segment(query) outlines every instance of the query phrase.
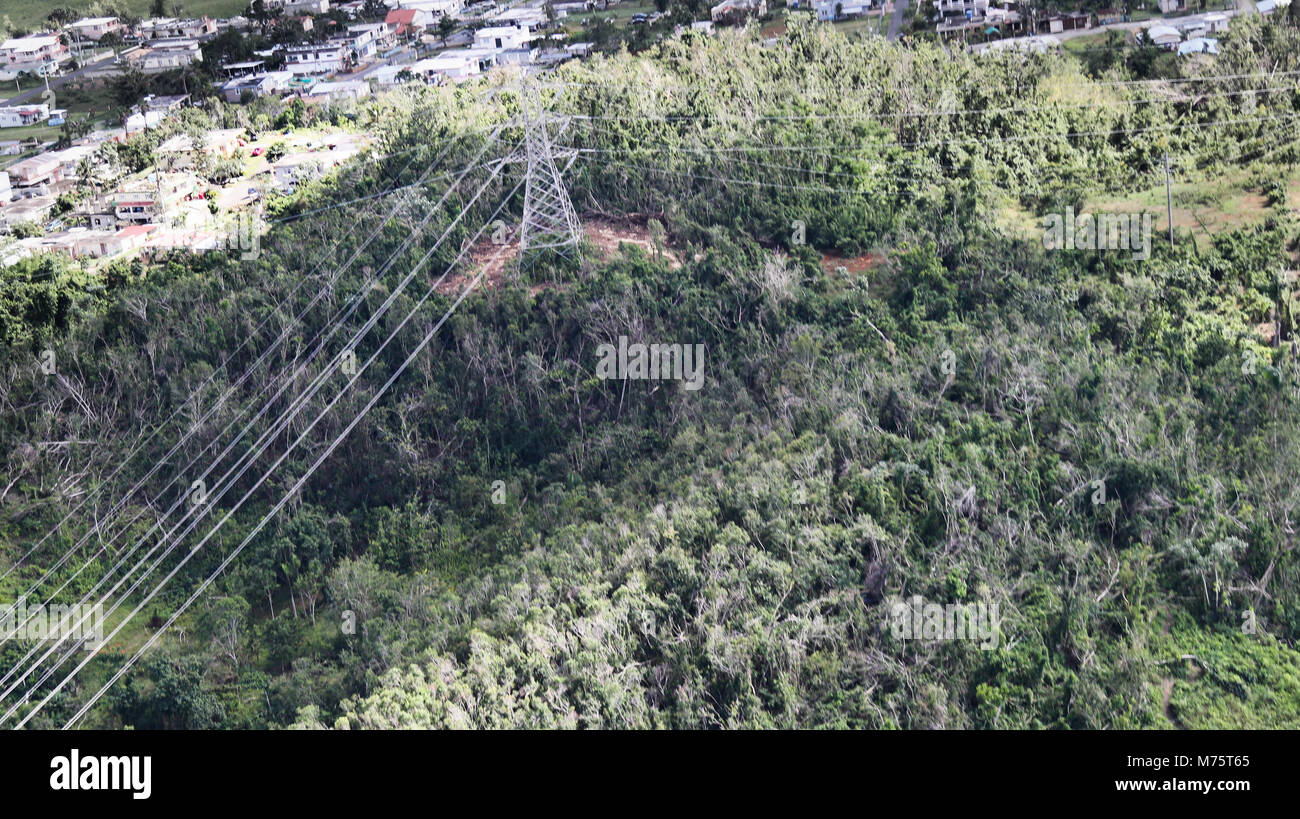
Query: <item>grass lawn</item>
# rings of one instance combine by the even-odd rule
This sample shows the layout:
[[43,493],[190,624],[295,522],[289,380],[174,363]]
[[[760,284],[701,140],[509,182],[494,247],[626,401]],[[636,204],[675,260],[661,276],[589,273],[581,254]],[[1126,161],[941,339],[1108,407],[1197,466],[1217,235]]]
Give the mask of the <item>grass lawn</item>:
[[874,14],[865,16],[855,19],[831,24],[841,33],[847,35],[857,32],[865,35],[876,34],[883,36],[887,34],[889,25],[888,16],[883,14]]
[[1109,39],[1112,34],[1122,34],[1124,46],[1136,47],[1136,38],[1134,32],[1110,30],[1100,32],[1094,35],[1082,36],[1062,41],[1062,48],[1065,52],[1080,56],[1095,50],[1109,47]]
[[[0,20],[7,16],[13,28],[29,31],[38,29],[44,26],[46,16],[56,7],[68,6],[83,11],[89,3],[71,3],[54,0],[0,0]],[[225,18],[241,13],[250,4],[245,0],[166,0],[167,15],[172,16],[173,5],[178,3],[182,8],[183,15],[189,17],[205,15],[214,18]],[[131,13],[147,18],[152,0],[121,0]]]
[[[1300,168],[1279,164],[1257,165],[1251,169],[1235,168],[1197,175],[1193,178],[1180,180],[1176,172],[1172,187],[1173,220],[1176,229],[1189,231],[1199,239],[1249,224],[1264,221],[1272,212],[1259,188],[1260,178],[1275,178],[1283,181],[1287,196],[1286,207],[1300,210]],[[1168,231],[1166,196],[1163,180],[1149,186],[1124,193],[1091,196],[1086,201],[1080,213],[1152,213],[1153,232],[1162,235]],[[1043,230],[1041,220],[1025,210],[1014,200],[1008,198],[993,204],[996,224],[1001,228],[1024,238],[1040,237]]]

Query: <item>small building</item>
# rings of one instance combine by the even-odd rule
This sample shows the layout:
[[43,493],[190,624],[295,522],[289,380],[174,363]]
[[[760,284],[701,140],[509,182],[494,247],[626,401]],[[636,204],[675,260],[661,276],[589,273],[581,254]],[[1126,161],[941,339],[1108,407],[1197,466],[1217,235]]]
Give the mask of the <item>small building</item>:
[[306,44],[287,47],[284,51],[286,59],[284,68],[295,75],[317,75],[338,73],[344,70],[350,63],[347,45],[336,41],[320,45]]
[[117,218],[115,213],[111,210],[94,209],[84,214],[87,225],[91,230],[100,230],[115,229],[117,226]]
[[532,39],[531,33],[525,28],[513,26],[493,26],[476,30],[474,37],[474,49],[510,49],[525,48]]
[[47,34],[8,39],[0,45],[0,61],[11,66],[16,64],[40,66],[52,61],[58,63],[67,59],[70,53],[58,36]]
[[221,70],[227,79],[233,79],[250,76],[253,76],[265,73],[265,61],[261,60],[245,61],[222,64]]
[[1091,16],[1088,12],[1077,11],[1070,13],[1052,16],[1038,22],[1038,34],[1056,34],[1065,31],[1088,29],[1092,28]]
[[[985,16],[989,6],[988,0],[933,0],[933,4],[939,17],[956,16],[972,18]],[[812,0],[814,9],[819,9],[819,20],[821,16],[819,7],[822,0]]]
[[[284,0],[277,5],[288,15],[322,15],[328,13],[330,9],[330,0]],[[276,3],[268,1],[267,6],[277,7]]]
[[190,98],[189,94],[179,95],[157,95],[149,94],[144,97],[142,101],[143,110],[150,111],[158,111],[168,113],[179,111]]
[[16,186],[31,186],[56,182],[61,180],[62,162],[58,155],[51,153],[44,153],[18,162],[8,168],[11,183]]
[[394,30],[384,23],[349,25],[346,34],[337,35],[330,40],[345,46],[352,52],[351,57],[360,62],[368,62],[397,44]]
[[1154,25],[1145,30],[1145,36],[1154,46],[1173,52],[1182,40],[1182,36],[1176,28],[1166,25]]
[[31,105],[5,106],[0,108],[0,128],[24,127],[48,120],[50,116],[50,109],[46,103]]
[[384,23],[393,28],[394,35],[401,40],[417,36],[433,23],[433,14],[423,9],[415,8],[401,8],[389,10]]
[[144,248],[153,234],[159,230],[159,226],[154,224],[138,224],[124,227],[105,242],[104,255],[115,255],[121,253],[130,253]]
[[166,112],[160,111],[146,111],[142,113],[135,113],[128,116],[124,123],[124,136],[128,137],[132,135],[159,126],[166,118]]
[[1202,53],[1214,55],[1218,55],[1218,40],[1213,38],[1197,37],[1180,44],[1177,48],[1177,53],[1179,57]]
[[18,200],[0,206],[0,226],[9,227],[19,224],[30,223],[44,223],[54,205],[55,197],[48,195]]
[[183,19],[169,18],[156,18],[144,21],[138,27],[140,38],[145,41],[175,39],[187,39],[204,40],[216,35],[217,27],[216,22],[205,16],[198,18]]
[[118,17],[108,17],[84,18],[71,23],[67,27],[77,38],[97,41],[107,34],[112,33],[122,34],[126,29]]
[[157,73],[177,69],[202,61],[202,53],[198,41],[193,39],[172,39],[168,40],[151,40],[146,47],[125,56],[144,73]]
[[115,216],[121,223],[132,224],[144,224],[153,222],[162,215],[163,209],[155,191],[127,191],[116,194],[112,201]]
[[371,91],[369,83],[363,80],[321,82],[312,86],[310,90],[302,95],[305,100],[331,103],[345,101],[355,101],[370,96]]
[[460,12],[466,5],[464,0],[398,0],[397,6],[404,9],[419,9],[434,16],[451,15]]
[[[872,6],[871,0],[813,0],[812,7],[819,21],[830,22],[857,18],[867,13]],[[987,8],[987,0],[978,0],[980,4]]]
[[445,51],[437,56],[418,61],[409,67],[413,74],[430,82],[439,82],[443,80],[460,81],[480,74],[482,70],[479,60],[465,50]]
[[730,25],[740,24],[753,17],[761,16],[767,12],[767,0],[724,0],[710,9],[710,18],[715,24]]
[[276,71],[252,76],[248,76],[231,80],[221,86],[222,93],[228,102],[237,103],[243,99],[245,93],[250,93],[255,96],[261,96],[287,93],[293,78],[292,72],[286,71]]
[[118,232],[115,225],[110,228],[77,228],[68,232],[70,255],[74,258],[98,258],[113,255],[117,252],[120,245],[115,239]]
[[1227,31],[1229,26],[1229,19],[1228,15],[1221,13],[1212,13],[1204,15],[1203,19],[1207,27],[1208,33],[1215,34]]

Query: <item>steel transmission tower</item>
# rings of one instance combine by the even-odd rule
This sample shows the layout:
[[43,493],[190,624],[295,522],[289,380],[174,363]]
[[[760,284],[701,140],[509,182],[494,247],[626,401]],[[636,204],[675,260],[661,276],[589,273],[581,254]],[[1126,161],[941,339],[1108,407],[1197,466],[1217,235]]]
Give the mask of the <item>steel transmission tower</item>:
[[552,252],[561,257],[578,260],[582,229],[557,164],[557,157],[571,163],[576,154],[571,151],[557,152],[552,143],[549,128],[553,120],[543,107],[537,87],[525,75],[521,80],[521,113],[525,133],[522,159],[526,163],[525,194],[520,239],[520,266],[532,265],[541,257]]

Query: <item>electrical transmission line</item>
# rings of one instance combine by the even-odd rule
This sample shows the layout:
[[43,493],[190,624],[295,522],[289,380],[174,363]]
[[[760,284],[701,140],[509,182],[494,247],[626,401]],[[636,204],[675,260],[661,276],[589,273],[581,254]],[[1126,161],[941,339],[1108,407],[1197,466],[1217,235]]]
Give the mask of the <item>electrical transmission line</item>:
[[[520,79],[521,118],[525,133],[522,161],[526,164],[524,208],[520,232],[520,267],[530,267],[549,254],[575,261],[579,258],[582,229],[556,161],[557,153],[549,132],[550,123],[554,121],[541,102],[539,88],[525,76]],[[575,155],[568,150],[557,155],[572,162]]]
[[[543,108],[537,88],[523,79],[520,90],[523,143],[496,165],[488,182],[509,162],[525,165],[523,177],[498,205],[489,222],[524,188],[524,214],[520,229],[520,257],[531,263],[546,255],[578,260],[582,228],[565,186],[559,160],[574,161],[576,151],[556,151],[549,127],[556,121]],[[258,461],[274,439],[288,430],[291,421],[304,409],[330,375],[340,370],[342,357],[375,324],[456,225],[468,214],[485,188],[481,188],[408,275],[341,353],[328,363],[306,391],[296,396],[291,404],[219,480],[220,494],[191,509],[103,598],[107,600],[165,542],[166,549],[118,599],[111,610],[116,611],[214,507],[216,502]],[[401,365],[260,522],[118,672],[69,720],[65,728],[77,724],[103,695],[140,658],[229,565],[266,524],[287,503],[425,347],[458,306],[486,276],[486,266],[479,271]],[[454,260],[361,368],[215,525],[96,647],[100,649],[140,612],[279,467],[341,399],[424,304],[467,253],[487,227],[486,223],[465,243]],[[86,657],[17,722],[22,728],[92,660],[93,654]],[[78,648],[73,644],[0,719],[9,720]],[[203,474],[207,475],[278,399],[280,390]],[[3,698],[32,673],[64,642],[63,638],[10,685]],[[177,528],[193,515],[193,520],[177,535]],[[287,381],[292,382],[305,371],[300,367]],[[96,590],[117,569],[116,565],[96,586]],[[165,517],[178,507],[174,504]]]

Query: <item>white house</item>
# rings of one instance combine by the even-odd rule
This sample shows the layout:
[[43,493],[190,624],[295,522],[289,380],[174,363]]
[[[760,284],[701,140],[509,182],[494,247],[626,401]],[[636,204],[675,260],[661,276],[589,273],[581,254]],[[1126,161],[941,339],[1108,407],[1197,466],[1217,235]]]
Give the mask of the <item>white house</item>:
[[[819,21],[828,22],[864,15],[871,7],[871,0],[814,0],[813,7]],[[988,0],[979,0],[986,8]],[[940,4],[936,1],[936,6]]]
[[767,5],[766,0],[725,0],[710,9],[711,20],[716,23],[729,24],[739,23],[752,16],[757,17],[766,13]]
[[453,15],[464,9],[465,3],[461,0],[398,0],[398,7],[404,9],[419,9],[433,15]]
[[31,186],[57,182],[62,179],[63,163],[60,156],[53,152],[48,152],[21,161],[11,166],[7,170],[14,186]]
[[544,12],[539,9],[521,7],[504,10],[494,15],[489,21],[495,26],[506,26],[511,25],[533,31],[546,27],[547,22]]
[[349,81],[321,82],[314,84],[308,93],[303,94],[304,99],[325,102],[336,102],[350,100],[357,100],[370,96],[370,87],[368,82],[363,80],[353,80]]
[[1145,35],[1149,41],[1158,47],[1170,51],[1174,50],[1182,40],[1182,36],[1176,28],[1166,25],[1155,25],[1146,29]]
[[339,41],[334,41],[329,43],[316,45],[305,44],[297,46],[291,46],[285,49],[286,62],[284,67],[295,75],[316,75],[337,73],[345,69],[348,64],[350,46]]
[[329,0],[274,0],[274,2],[268,2],[267,6],[274,8],[281,8],[286,15],[306,14],[315,15],[328,13],[330,6]]
[[143,113],[134,113],[127,117],[124,124],[125,137],[158,126],[166,119],[166,112],[160,111],[147,111]]
[[532,37],[530,32],[525,28],[509,26],[483,28],[475,32],[474,43],[474,49],[509,49],[526,48]]
[[202,53],[198,41],[191,39],[150,40],[147,47],[131,54],[127,58],[138,65],[143,73],[156,73],[184,67],[202,61]]
[[22,127],[35,124],[49,119],[49,106],[43,103],[38,104],[0,107],[0,128]]
[[183,19],[169,18],[156,18],[144,21],[139,26],[140,37],[144,40],[169,39],[204,39],[217,33],[216,22],[205,16],[200,18]]
[[97,41],[107,34],[114,32],[120,33],[125,29],[118,17],[97,17],[95,18],[84,18],[72,23],[67,27],[79,38]]
[[1177,48],[1177,54],[1181,57],[1193,54],[1204,53],[1214,55],[1218,55],[1218,40],[1213,38],[1198,37],[1189,40],[1181,44]]
[[434,82],[444,79],[459,81],[481,74],[481,65],[475,56],[462,51],[445,51],[437,56],[418,61],[409,67],[413,75],[423,78],[427,81]]
[[222,92],[228,102],[237,103],[242,99],[244,92],[250,92],[256,96],[284,93],[288,90],[293,78],[292,72],[286,71],[276,71],[231,79],[220,87]]
[[53,35],[44,34],[10,39],[0,45],[0,60],[8,64],[18,64],[43,63],[51,61],[61,61],[67,58],[69,53],[58,37]]
[[972,17],[984,17],[989,6],[988,0],[934,0],[933,4],[937,12],[942,16],[956,15],[967,16],[968,11]]
[[331,42],[346,44],[355,55],[357,60],[365,62],[370,60],[380,53],[394,47],[396,39],[396,27],[390,27],[385,23],[349,25],[346,34],[331,38]]
[[1207,27],[1209,33],[1218,33],[1227,31],[1229,24],[1229,18],[1226,14],[1220,13],[1213,13],[1204,15],[1203,19]]

